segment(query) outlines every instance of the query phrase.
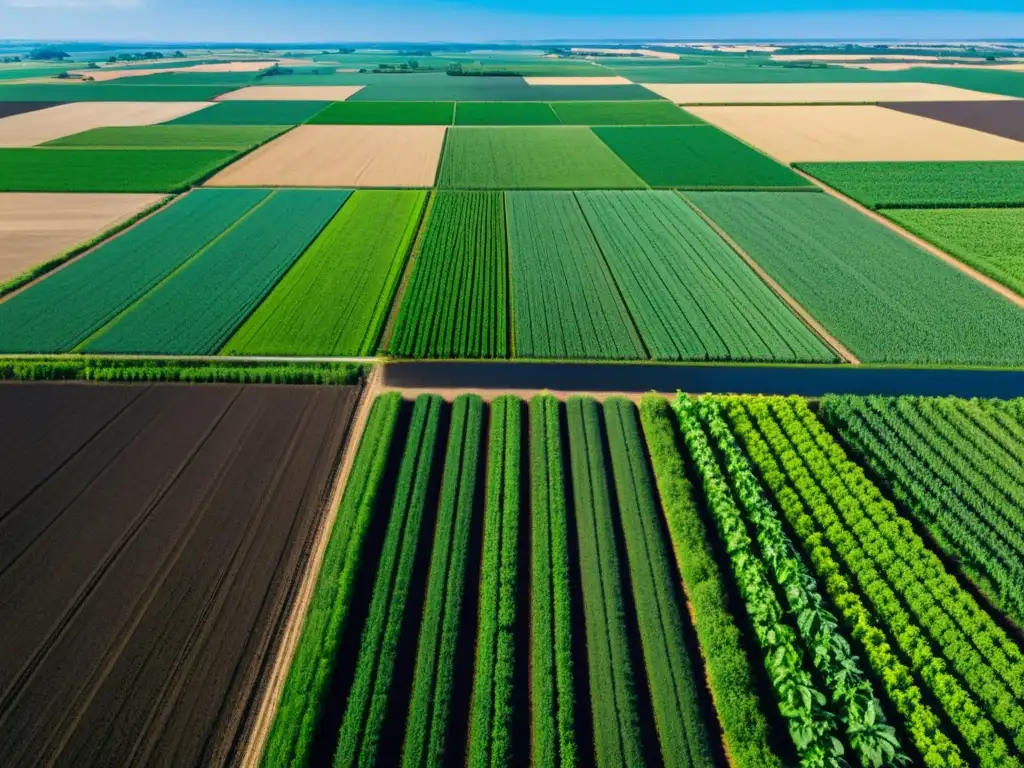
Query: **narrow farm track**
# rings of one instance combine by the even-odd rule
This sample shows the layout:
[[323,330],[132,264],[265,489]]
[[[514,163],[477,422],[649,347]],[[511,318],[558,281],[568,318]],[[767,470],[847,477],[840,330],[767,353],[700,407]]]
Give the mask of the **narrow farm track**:
[[905,229],[890,219],[864,206],[855,200],[798,168],[792,168],[795,172],[812,182],[826,193],[852,207],[878,223],[897,233],[905,239],[985,286],[1024,310],[1024,297],[1011,289],[952,256],[926,240]]
[[[0,700],[0,722],[8,738],[0,746],[5,764],[32,765],[57,760],[80,764],[152,764],[170,754],[187,763],[226,764],[234,752],[258,680],[283,621],[293,579],[306,559],[315,518],[320,514],[355,402],[352,388],[198,385],[82,386],[26,384],[0,386],[0,421],[9,422],[8,407],[24,408],[26,387],[40,408],[35,418],[61,414],[63,397],[93,399],[109,420],[96,431],[101,415],[62,448],[36,454],[40,466],[20,490],[14,488],[0,520],[5,542],[0,578],[5,609],[31,613],[0,654],[5,684]],[[108,390],[135,395],[126,406],[109,402]],[[68,690],[68,660],[74,660],[75,690]],[[202,678],[204,686],[186,684]]]

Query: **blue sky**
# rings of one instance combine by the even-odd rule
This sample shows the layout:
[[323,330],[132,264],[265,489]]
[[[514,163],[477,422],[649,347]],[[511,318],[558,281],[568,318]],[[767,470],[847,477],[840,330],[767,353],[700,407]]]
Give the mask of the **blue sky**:
[[0,0],[0,36],[18,38],[205,41],[439,40],[470,41],[525,39],[622,37],[645,38],[726,38],[963,39],[983,37],[1024,37],[1024,0],[734,0],[716,4],[683,0],[420,0],[167,0]]

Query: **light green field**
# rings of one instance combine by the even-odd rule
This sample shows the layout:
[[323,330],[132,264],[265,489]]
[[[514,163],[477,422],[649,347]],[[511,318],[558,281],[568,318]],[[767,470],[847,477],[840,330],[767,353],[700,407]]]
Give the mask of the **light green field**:
[[156,125],[133,127],[110,127],[98,128],[64,137],[47,143],[42,146],[53,147],[171,149],[202,149],[245,150],[263,143],[287,129],[285,126],[228,126],[206,125],[189,126],[177,125]]

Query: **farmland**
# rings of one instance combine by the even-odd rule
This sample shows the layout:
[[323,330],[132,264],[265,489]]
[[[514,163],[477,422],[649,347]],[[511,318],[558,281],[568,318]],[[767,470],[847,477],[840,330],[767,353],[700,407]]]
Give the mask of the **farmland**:
[[1024,102],[1017,100],[995,101],[980,103],[971,103],[938,101],[931,103],[901,103],[897,102],[883,104],[886,108],[933,119],[1011,139],[1024,140]]
[[577,200],[571,192],[509,192],[507,196],[513,329],[517,356],[556,359],[644,359],[646,353]]
[[550,104],[533,102],[511,102],[507,103],[479,102],[464,102],[456,106],[454,120],[455,125],[477,126],[532,125],[558,125],[559,121]]
[[438,187],[452,189],[575,189],[600,188],[643,188],[643,182],[587,128],[475,128],[464,127],[450,129],[438,180]]
[[238,153],[224,150],[180,150],[158,149],[142,152],[129,149],[92,149],[0,148],[0,192],[112,192],[135,193],[178,192],[209,175],[229,162]]
[[168,121],[168,125],[215,125],[290,126],[306,122],[329,106],[329,102],[315,101],[233,101],[215,103],[202,110]]
[[715,128],[708,126],[656,127],[600,127],[593,130],[644,182],[653,187],[707,188],[716,189],[743,188],[779,188],[806,187],[808,183],[788,169]]
[[569,125],[685,125],[701,123],[699,119],[671,104],[659,101],[641,102],[598,102],[578,101],[553,103],[551,107],[562,124]]
[[[103,327],[205,247],[268,196],[267,190],[195,190],[120,236],[102,245],[96,250],[0,304],[0,319],[5,329],[0,344],[2,352],[68,352]],[[149,254],[147,259],[134,258],[138,252]],[[53,313],[52,306],[63,307],[60,313]]]
[[696,192],[686,195],[832,333],[863,362],[911,362],[930,364],[1020,365],[1024,348],[1024,318],[1017,307],[967,276],[830,196],[816,194]]
[[421,191],[362,190],[356,191],[267,298],[226,344],[222,353],[236,355],[366,356],[374,353],[427,196]]
[[270,140],[285,128],[270,126],[226,126],[206,125],[200,126],[155,125],[142,127],[102,127],[66,136],[49,142],[44,146],[61,147],[81,147],[114,149],[125,148],[158,149],[195,149],[246,150]]
[[73,134],[99,127],[122,126],[142,126],[155,124],[204,109],[208,105],[201,102],[169,103],[124,102],[120,103],[78,103],[64,104],[41,110],[26,111],[4,118],[0,123],[0,147],[30,147]]
[[192,764],[224,762],[245,730],[245,716],[287,610],[289,594],[302,566],[356,402],[355,387],[248,387],[241,385],[65,385],[36,383],[0,387],[0,423],[23,430],[28,440],[4,445],[2,462],[9,477],[0,503],[6,542],[1,580],[6,604],[23,618],[6,633],[0,664],[3,670],[3,763],[25,765],[51,761],[81,764],[151,762],[169,754]]
[[663,360],[767,360],[833,361],[834,356],[749,269],[679,196],[670,192],[601,192],[576,193],[580,204],[651,357]]
[[878,209],[887,208],[1024,207],[1024,162],[953,162],[945,163],[909,162],[905,163],[800,163],[798,167],[869,208]]
[[461,192],[441,191],[434,196],[419,251],[414,256],[413,271],[398,312],[395,328],[388,349],[393,355],[414,357],[504,357],[508,355],[508,295],[505,215],[502,194],[497,192]]
[[449,102],[335,102],[309,120],[309,124],[357,124],[380,125],[451,125],[454,112],[454,104]]
[[909,231],[926,239],[962,261],[1020,294],[1024,296],[1024,208],[973,208],[969,209],[912,209],[886,211],[885,215]]
[[94,353],[215,354],[318,235],[348,197],[349,191],[278,190],[269,194],[242,219],[82,345],[83,350]]

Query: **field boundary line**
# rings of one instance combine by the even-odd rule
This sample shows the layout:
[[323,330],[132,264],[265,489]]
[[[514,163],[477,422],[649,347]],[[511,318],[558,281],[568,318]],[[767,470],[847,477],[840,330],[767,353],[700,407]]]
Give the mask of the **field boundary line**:
[[239,765],[243,768],[259,768],[267,740],[276,718],[279,704],[304,627],[307,614],[319,577],[324,557],[336,520],[343,494],[363,436],[373,402],[382,391],[380,366],[375,366],[366,381],[358,408],[354,414],[346,437],[339,467],[327,506],[313,535],[313,544],[304,569],[298,575],[300,585],[291,603],[285,610],[287,616],[277,647],[272,651],[273,662],[264,678],[265,682],[263,690],[257,694],[255,713],[250,722],[250,727],[239,750]]
[[826,330],[822,325],[777,282],[733,239],[692,201],[683,194],[678,193],[689,206],[715,233],[727,243],[730,247],[765,284],[788,306],[791,311],[823,341],[846,362],[859,366],[860,360],[837,339]]
[[1024,310],[1024,297],[1006,286],[956,258],[925,239],[905,229],[892,220],[878,212],[866,207],[855,200],[798,168],[791,166],[792,170],[809,180],[825,192],[900,235],[906,240],[975,280]]
[[[95,236],[74,247],[15,276],[0,286],[0,303],[4,302],[41,281],[47,277],[63,269],[138,226],[158,212],[188,195],[190,190],[180,194],[170,193],[156,193],[165,195],[162,200],[124,219]],[[4,293],[4,285],[15,285]],[[36,274],[29,276],[34,270],[41,270]],[[17,283],[23,278],[24,282]]]

